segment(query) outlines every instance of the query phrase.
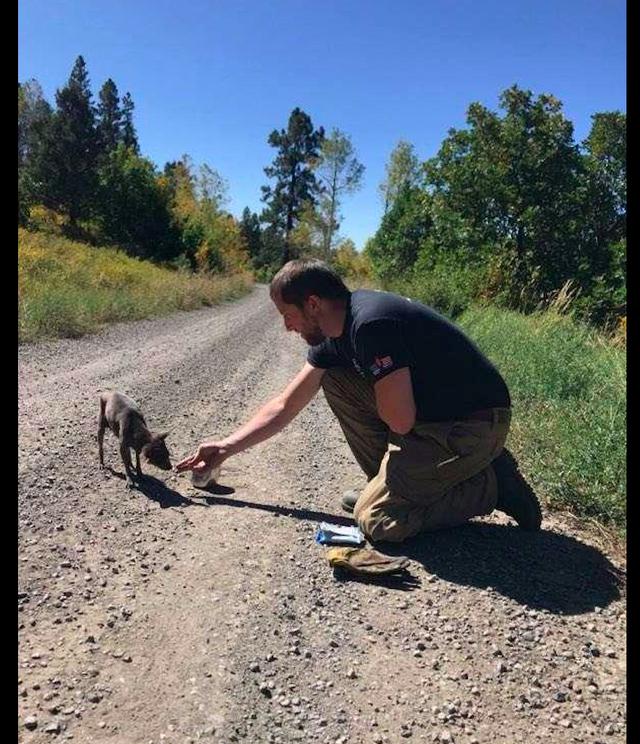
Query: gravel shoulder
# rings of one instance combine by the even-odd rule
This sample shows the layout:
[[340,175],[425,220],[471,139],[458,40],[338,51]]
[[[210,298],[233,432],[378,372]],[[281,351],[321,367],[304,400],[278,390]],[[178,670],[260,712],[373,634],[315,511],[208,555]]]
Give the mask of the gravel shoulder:
[[498,515],[408,542],[393,551],[411,557],[412,583],[386,585],[335,579],[314,534],[319,520],[347,521],[338,504],[342,490],[362,486],[363,479],[321,394],[282,434],[224,463],[219,493],[196,491],[187,477],[147,467],[143,489],[126,492],[115,437],[105,435],[106,473],[98,471],[96,436],[99,391],[115,387],[139,401],[152,430],[170,430],[167,442],[175,462],[206,436],[227,434],[284,385],[305,359],[304,343],[284,330],[263,286],[248,296],[233,303],[170,317],[112,326],[92,337],[22,346],[19,350],[18,567],[18,740],[26,744],[64,740],[134,744],[205,742],[325,742],[329,744],[399,742],[623,742],[626,734],[626,608],[624,559],[596,534],[563,515],[545,515],[541,534],[526,535]]

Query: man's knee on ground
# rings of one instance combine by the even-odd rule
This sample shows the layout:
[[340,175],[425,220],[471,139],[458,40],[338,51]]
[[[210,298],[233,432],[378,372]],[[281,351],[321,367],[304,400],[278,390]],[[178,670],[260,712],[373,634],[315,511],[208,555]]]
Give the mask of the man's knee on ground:
[[360,528],[367,538],[374,542],[400,542],[418,533],[420,529],[400,516],[395,516],[385,513],[379,509],[365,509],[358,512],[357,507],[354,515]]

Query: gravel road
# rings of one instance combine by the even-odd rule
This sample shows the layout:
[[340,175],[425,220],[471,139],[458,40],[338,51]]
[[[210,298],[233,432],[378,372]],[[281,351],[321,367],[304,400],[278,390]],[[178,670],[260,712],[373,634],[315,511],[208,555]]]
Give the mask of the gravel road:
[[167,442],[174,461],[189,453],[204,436],[225,436],[281,388],[305,360],[305,345],[295,334],[286,335],[263,286],[240,301],[167,318],[115,325],[92,337],[22,346],[19,350],[18,740],[26,744],[62,740],[132,744],[186,744],[190,742],[315,742],[336,744],[416,741],[489,744],[519,742],[621,742],[625,740],[626,628],[624,557],[608,553],[607,544],[568,517],[546,514],[541,534],[524,534],[499,515],[413,540],[392,551],[409,556],[412,581],[381,584],[336,579],[313,535],[320,520],[348,522],[339,505],[341,491],[364,482],[321,393],[281,435],[225,462],[217,494],[194,490],[188,477],[145,467],[147,477],[139,490],[126,491],[115,437],[105,435],[106,473],[98,470],[96,436],[99,391],[115,387],[138,400],[153,431],[170,430]]

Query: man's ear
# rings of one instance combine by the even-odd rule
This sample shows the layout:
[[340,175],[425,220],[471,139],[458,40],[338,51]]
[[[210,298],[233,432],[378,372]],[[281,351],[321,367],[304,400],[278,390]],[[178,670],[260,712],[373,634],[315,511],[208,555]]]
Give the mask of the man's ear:
[[307,299],[305,304],[307,309],[312,312],[317,313],[321,307],[321,298],[316,295],[310,295]]

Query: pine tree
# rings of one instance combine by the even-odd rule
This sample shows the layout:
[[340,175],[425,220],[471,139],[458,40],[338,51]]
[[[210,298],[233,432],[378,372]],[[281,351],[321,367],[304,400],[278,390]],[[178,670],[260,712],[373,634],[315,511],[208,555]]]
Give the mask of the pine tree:
[[46,206],[69,215],[70,229],[74,229],[78,220],[89,217],[94,209],[97,184],[97,167],[98,143],[88,75],[84,58],[78,56],[66,86],[56,92],[56,109],[50,124],[42,134],[33,152],[32,173],[35,199]]
[[306,202],[315,205],[320,188],[312,169],[320,156],[320,147],[324,138],[324,128],[314,130],[310,117],[299,108],[295,108],[290,115],[287,130],[275,130],[269,135],[268,143],[279,151],[272,164],[264,169],[265,173],[269,178],[276,179],[275,186],[262,186],[263,195],[262,199],[267,205],[262,215],[262,221],[268,224],[273,234],[283,234],[283,262],[288,261],[290,256],[290,234],[298,221]]
[[119,106],[119,98],[117,88],[113,80],[108,79],[102,87],[99,93],[99,102],[97,108],[98,121],[97,126],[98,143],[102,154],[106,155],[114,150],[122,139],[122,113]]
[[133,122],[133,115],[134,105],[133,100],[129,92],[126,92],[122,100],[122,127],[121,140],[126,147],[132,149],[137,154],[139,154],[139,146],[136,131]]
[[240,229],[249,250],[250,257],[255,267],[259,267],[262,250],[262,244],[260,222],[258,215],[254,213],[246,206],[243,211],[240,223]]

